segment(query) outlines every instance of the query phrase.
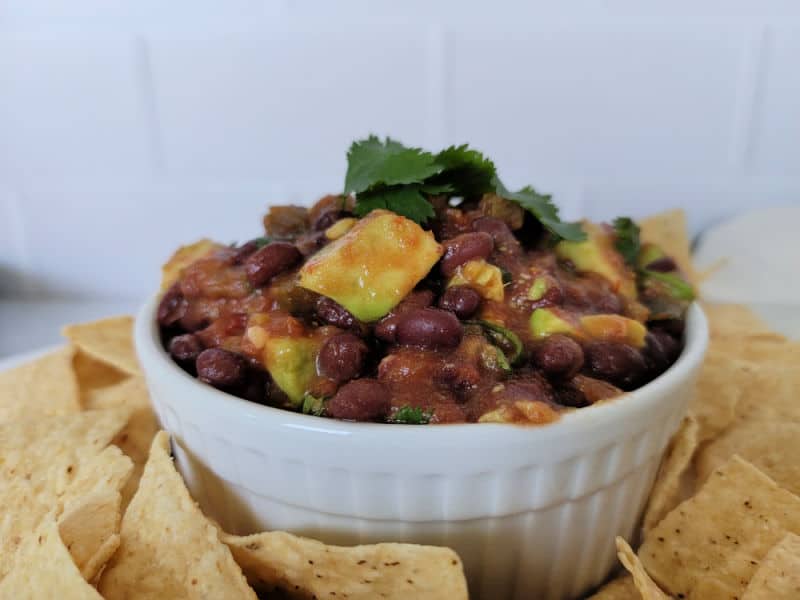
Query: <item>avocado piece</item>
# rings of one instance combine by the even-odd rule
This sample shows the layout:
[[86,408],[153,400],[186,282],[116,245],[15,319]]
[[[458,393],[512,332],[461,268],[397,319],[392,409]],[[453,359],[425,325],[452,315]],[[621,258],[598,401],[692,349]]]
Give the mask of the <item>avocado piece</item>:
[[539,276],[535,278],[533,283],[529,289],[527,297],[530,300],[537,301],[542,298],[551,286],[551,283],[548,277],[544,276]]
[[501,302],[504,297],[504,283],[502,269],[481,259],[469,261],[457,267],[456,271],[448,282],[447,287],[459,285],[465,285],[473,288],[485,299]]
[[557,308],[541,308],[534,310],[530,318],[529,326],[533,337],[538,339],[543,338],[556,333],[566,334],[579,339],[583,337],[583,333],[578,325],[574,323],[572,317],[567,313]]
[[677,300],[690,302],[695,299],[695,293],[692,285],[686,281],[676,273],[664,273],[656,271],[644,270],[645,286],[650,282],[659,283],[666,294]]
[[310,257],[299,271],[299,285],[335,300],[361,321],[374,321],[386,315],[424,278],[441,256],[442,248],[435,240],[432,232],[426,231],[411,220],[386,210],[374,210],[349,229],[346,233]]
[[647,330],[643,323],[617,314],[600,314],[580,317],[580,325],[587,337],[598,340],[622,342],[638,348],[644,347]]
[[643,243],[637,260],[637,265],[639,269],[643,269],[648,265],[658,260],[666,257],[666,255],[660,247],[652,243]]
[[615,249],[613,235],[601,226],[585,221],[581,224],[587,236],[586,240],[578,242],[564,240],[558,243],[555,248],[556,255],[561,259],[571,261],[578,271],[595,273],[607,279],[615,291],[630,299],[636,299],[637,293],[635,277],[631,269],[626,265],[623,256]]
[[288,397],[293,406],[299,406],[311,381],[316,376],[316,357],[319,347],[317,340],[306,337],[274,337],[268,336],[263,351],[263,362],[274,382]]

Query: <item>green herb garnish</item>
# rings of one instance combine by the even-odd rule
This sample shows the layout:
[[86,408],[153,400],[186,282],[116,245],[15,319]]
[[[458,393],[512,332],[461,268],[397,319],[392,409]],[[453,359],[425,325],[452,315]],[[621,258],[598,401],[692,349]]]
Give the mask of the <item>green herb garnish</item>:
[[325,412],[325,398],[318,398],[308,393],[303,396],[302,403],[302,413],[317,416],[324,416]]
[[640,232],[640,228],[633,220],[628,217],[618,217],[613,221],[613,225],[616,235],[615,247],[629,265],[635,266],[641,249]]
[[390,418],[389,422],[397,424],[406,424],[417,425],[428,424],[433,416],[432,412],[426,411],[419,407],[413,407],[406,405],[397,410],[394,415]]
[[271,239],[267,237],[258,237],[253,240],[253,241],[259,249],[265,246],[271,242]]
[[523,207],[535,217],[558,239],[577,241],[586,239],[579,223],[567,223],[560,220],[558,208],[551,202],[551,196],[538,193],[530,185],[516,192],[509,191],[498,179],[494,163],[481,153],[464,145],[450,147],[434,155],[419,148],[411,148],[389,138],[382,141],[374,135],[351,144],[348,154],[348,166],[345,181],[345,194],[356,194],[355,213],[362,216],[377,208],[387,209],[420,223],[424,223],[435,214],[429,197],[444,194],[452,197],[472,198],[488,193],[494,193]]

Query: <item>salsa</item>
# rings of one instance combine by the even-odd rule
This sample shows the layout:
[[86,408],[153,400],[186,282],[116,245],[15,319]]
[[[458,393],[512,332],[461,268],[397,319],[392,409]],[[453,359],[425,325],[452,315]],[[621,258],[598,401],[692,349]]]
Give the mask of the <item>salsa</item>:
[[368,187],[353,193],[325,196],[311,207],[273,206],[264,219],[264,236],[230,247],[205,240],[179,250],[164,268],[165,290],[157,314],[165,347],[175,362],[202,382],[254,402],[336,419],[414,424],[480,422],[548,423],[562,412],[592,405],[641,386],[665,371],[681,352],[685,312],[694,294],[672,260],[656,246],[640,242],[635,222],[622,218],[611,224],[564,224],[537,213],[498,183],[486,192],[457,197],[427,183],[432,193],[418,192],[431,209],[426,219],[410,213],[406,204],[373,205]]

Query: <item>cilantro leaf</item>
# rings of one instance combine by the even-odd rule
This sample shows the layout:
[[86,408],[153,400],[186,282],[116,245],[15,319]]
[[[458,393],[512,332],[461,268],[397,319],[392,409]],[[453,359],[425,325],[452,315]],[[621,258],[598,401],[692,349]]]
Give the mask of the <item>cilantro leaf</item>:
[[428,177],[440,173],[444,167],[436,163],[433,155],[418,148],[409,148],[387,137],[382,143],[376,136],[370,136],[365,140],[354,142],[348,152],[348,166],[345,181],[345,192],[358,194],[378,185],[416,184],[424,182]]
[[265,246],[271,242],[271,239],[267,237],[258,237],[253,240],[253,241],[259,249]]
[[518,204],[527,210],[539,220],[545,228],[558,237],[570,241],[582,241],[587,237],[579,223],[569,223],[561,221],[558,207],[553,204],[551,195],[539,194],[532,186],[527,186],[516,192],[509,191],[499,179],[495,178],[495,189],[497,194],[502,197]]
[[408,424],[415,425],[428,424],[433,416],[433,412],[425,411],[419,407],[413,407],[406,405],[397,410],[395,414],[390,419],[390,423],[403,424]]
[[613,220],[613,225],[616,235],[615,247],[629,265],[635,265],[641,248],[640,233],[640,228],[633,220],[628,217],[620,217]]
[[452,146],[438,153],[435,158],[436,163],[443,167],[443,172],[431,178],[431,182],[446,182],[450,184],[455,195],[463,197],[479,196],[493,188],[493,182],[496,175],[496,169],[494,163],[477,150],[470,149],[466,143],[460,146]]
[[405,185],[380,188],[373,191],[365,192],[358,195],[354,212],[359,216],[363,216],[376,209],[386,209],[406,217],[418,223],[423,223],[435,215],[432,205],[421,192],[422,187],[418,185]]

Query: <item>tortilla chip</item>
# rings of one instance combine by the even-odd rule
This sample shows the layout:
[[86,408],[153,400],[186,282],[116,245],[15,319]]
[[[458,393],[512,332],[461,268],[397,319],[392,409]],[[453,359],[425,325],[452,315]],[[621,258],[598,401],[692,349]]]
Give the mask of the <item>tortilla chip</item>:
[[691,462],[698,445],[698,437],[699,427],[697,422],[691,414],[683,419],[681,426],[672,439],[663,459],[645,511],[642,528],[645,534],[661,521],[667,514],[688,496],[691,483],[687,481],[691,468]]
[[174,282],[178,280],[183,270],[188,266],[214,249],[222,247],[221,245],[208,239],[204,238],[192,244],[178,248],[173,255],[162,267],[162,277],[161,290],[164,291],[170,287]]
[[11,567],[12,558],[25,534],[35,529],[46,515],[63,506],[69,507],[72,499],[107,486],[118,489],[124,482],[121,470],[130,469],[130,460],[118,461],[119,452],[102,453],[104,449],[127,421],[128,414],[125,410],[79,412],[73,415],[25,420],[0,426],[0,536],[0,579]]
[[741,397],[736,407],[736,423],[748,420],[773,421],[800,421],[800,402],[797,397],[800,389],[800,369],[796,368],[799,362],[791,368],[783,367],[772,364],[763,364],[747,363],[749,376],[741,382]]
[[169,435],[161,431],[154,439],[147,464],[137,492],[123,517],[120,547],[102,574],[98,587],[103,596],[110,599],[213,598],[256,598],[228,549],[219,539],[217,530],[201,512],[189,494],[181,477],[174,468],[169,452]]
[[468,595],[462,564],[457,554],[449,548],[391,543],[348,547],[328,546],[318,541],[277,531],[257,534],[245,537],[222,534],[222,540],[230,547],[236,561],[242,568],[251,584],[260,591],[285,590],[304,597],[329,598],[335,595],[353,600],[378,598],[391,599],[466,599]]
[[641,595],[637,589],[632,576],[628,575],[616,578],[605,585],[593,595],[586,600],[641,600]]
[[785,341],[784,337],[775,332],[761,319],[745,305],[728,304],[703,303],[703,309],[709,321],[710,334],[713,338],[751,336],[766,336]]
[[690,243],[686,216],[683,210],[679,209],[658,214],[639,221],[639,225],[641,229],[641,240],[658,245],[664,252],[675,260],[681,270],[690,280],[695,281],[696,277],[693,265],[690,256]]
[[13,568],[0,582],[0,597],[18,600],[40,600],[44,598],[50,598],[62,600],[102,600],[101,596],[82,576],[60,536],[57,524],[52,516],[36,531],[28,534],[20,546],[20,555]]
[[689,409],[698,423],[698,442],[714,439],[735,420],[737,406],[741,397],[742,389],[752,375],[753,369],[751,364],[732,359],[712,350],[708,352],[698,378],[694,397]]
[[100,408],[127,407],[132,411],[129,421],[112,442],[121,448],[123,452],[133,460],[134,470],[123,491],[123,508],[127,506],[135,493],[146,463],[152,442],[159,428],[157,420],[152,408],[144,379],[139,377],[131,377],[121,383],[95,391],[92,397],[93,407]]
[[67,325],[62,329],[62,334],[69,339],[82,351],[97,360],[107,364],[129,374],[136,375],[141,373],[135,353],[132,337],[133,318],[129,316],[120,316],[79,324]]
[[73,361],[73,367],[78,383],[81,405],[85,409],[92,409],[97,408],[94,396],[106,388],[120,383],[128,378],[128,374],[121,371],[103,362],[97,360],[78,349],[75,353]]
[[676,508],[653,529],[639,550],[639,556],[648,573],[667,592],[688,599],[716,600],[741,597],[762,558],[788,532],[800,533],[800,498],[782,488],[752,465],[735,456],[714,473],[696,495]]
[[645,570],[639,559],[624,539],[620,537],[616,537],[616,544],[619,559],[623,565],[631,574],[633,578],[635,586],[643,600],[669,600],[669,597],[658,587]]
[[800,422],[795,422],[779,420],[767,422],[745,419],[705,447],[697,456],[697,473],[699,481],[703,481],[735,453],[761,470],[778,484],[796,495],[800,495]]
[[62,500],[63,508],[58,520],[61,537],[69,549],[74,561],[87,580],[92,580],[109,557],[109,544],[119,545],[118,533],[121,516],[121,490],[130,476],[133,466],[131,461],[115,446],[108,446],[102,452],[79,465],[77,476],[66,491]]
[[73,349],[67,346],[10,370],[0,372],[0,424],[24,418],[73,413],[80,410],[78,385],[72,369]]
[[769,551],[747,588],[741,600],[795,600],[800,597],[800,537],[793,534],[789,534]]

